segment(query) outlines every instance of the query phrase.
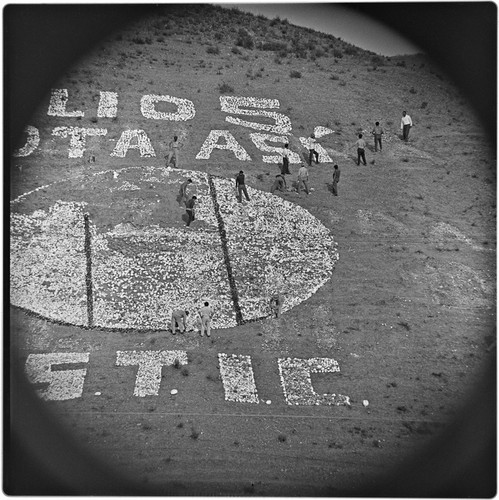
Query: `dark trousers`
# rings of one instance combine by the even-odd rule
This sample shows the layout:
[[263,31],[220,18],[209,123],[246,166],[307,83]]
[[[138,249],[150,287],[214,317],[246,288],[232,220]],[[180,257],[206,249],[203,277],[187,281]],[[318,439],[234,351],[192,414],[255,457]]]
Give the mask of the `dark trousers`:
[[375,150],[376,151],[378,150],[377,147],[379,143],[379,149],[382,150],[382,140],[381,135],[377,136],[377,135],[374,136]]
[[247,201],[250,201],[250,199],[247,192],[246,186],[243,184],[239,184],[238,187],[238,194],[237,198],[240,203],[242,202],[242,194],[243,192]]
[[312,163],[313,156],[315,156],[316,160],[316,163],[319,163],[319,153],[312,149],[310,150],[309,151],[309,165],[313,164]]
[[285,174],[290,174],[289,167],[289,161],[288,157],[283,157],[283,164],[281,173],[284,175]]
[[411,126],[409,124],[407,125],[403,125],[403,140],[407,141],[408,139]]
[[360,148],[358,148],[357,151],[358,156],[357,161],[357,165],[360,165],[360,160],[362,159],[364,165],[366,165],[365,150]]
[[336,180],[333,180],[332,187],[332,191],[334,196],[337,196],[338,194],[337,186],[338,184]]
[[188,217],[187,226],[189,226],[191,222],[195,220],[194,211],[191,209],[187,209],[186,212]]

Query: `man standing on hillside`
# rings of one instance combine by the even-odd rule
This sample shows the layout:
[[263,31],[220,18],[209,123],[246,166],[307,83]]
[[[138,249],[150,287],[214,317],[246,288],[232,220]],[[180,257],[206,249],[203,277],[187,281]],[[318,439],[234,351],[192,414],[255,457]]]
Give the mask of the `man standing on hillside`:
[[298,194],[300,194],[300,190],[302,183],[304,187],[306,194],[309,195],[308,180],[308,171],[306,167],[302,164],[298,172],[297,183],[297,190]]
[[174,164],[175,168],[179,168],[179,162],[178,151],[180,147],[180,143],[178,141],[178,136],[174,136],[173,140],[169,144],[169,151],[167,157],[166,166],[168,167],[173,157],[174,161]]
[[285,143],[284,150],[282,155],[283,157],[283,162],[282,169],[281,173],[284,175],[290,174],[289,167],[289,144]]
[[204,306],[200,308],[199,313],[200,318],[201,322],[201,328],[200,335],[203,336],[206,330],[206,336],[210,338],[211,328],[211,320],[213,313],[213,309],[209,306],[209,302],[205,301]]
[[403,140],[407,142],[408,140],[410,129],[413,125],[411,118],[406,112],[407,111],[403,111],[403,115],[401,121],[401,131],[402,129]]
[[358,134],[358,139],[355,144],[357,145],[357,165],[360,165],[360,160],[362,159],[364,165],[366,165],[365,150],[366,144],[362,134]]
[[186,202],[186,210],[188,218],[187,225],[187,227],[189,227],[191,222],[195,220],[195,212],[194,208],[197,198],[196,196],[192,196],[192,198]]
[[338,165],[334,165],[333,181],[332,188],[333,194],[334,196],[338,196],[337,185],[340,179],[340,171],[338,167]]
[[250,201],[245,184],[245,176],[243,171],[241,170],[237,176],[236,179],[236,189],[238,194],[237,195],[238,202],[241,203],[242,201],[242,194],[243,192],[247,201]]
[[379,143],[380,152],[382,149],[382,136],[384,133],[383,129],[380,125],[379,122],[376,122],[374,127],[371,133],[375,136],[374,137],[375,152],[377,152],[377,147]]
[[315,149],[316,145],[316,141],[315,136],[312,132],[308,141],[309,147],[309,165],[311,166],[312,164],[313,156],[315,156],[317,165],[319,162],[319,154]]

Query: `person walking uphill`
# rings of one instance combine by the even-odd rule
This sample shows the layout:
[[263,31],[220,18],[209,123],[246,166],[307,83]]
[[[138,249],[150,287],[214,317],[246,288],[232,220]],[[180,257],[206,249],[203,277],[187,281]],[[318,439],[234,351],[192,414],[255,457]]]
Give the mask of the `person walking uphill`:
[[374,140],[375,152],[377,152],[377,147],[379,143],[379,148],[381,152],[382,148],[382,136],[384,132],[383,128],[380,126],[379,122],[376,122],[374,127],[372,131],[372,133],[374,136]]
[[407,142],[408,141],[410,129],[413,125],[411,118],[406,112],[407,111],[403,111],[403,113],[401,121],[401,128],[402,132],[403,140]]
[[241,203],[242,201],[242,194],[243,192],[247,201],[250,201],[245,184],[245,176],[243,171],[241,170],[237,176],[236,179],[236,189],[238,194],[237,195],[238,202]]
[[201,327],[200,336],[203,337],[206,330],[206,336],[210,338],[211,326],[211,319],[213,315],[213,309],[209,306],[209,302],[204,302],[204,306],[199,309],[199,314],[201,321]]
[[195,220],[195,210],[194,208],[197,198],[196,196],[193,196],[190,200],[186,202],[186,210],[188,218],[187,225],[187,227],[189,227],[191,223],[191,222]]
[[186,330],[186,319],[188,314],[189,316],[189,311],[185,310],[175,310],[172,312],[171,327],[173,335],[176,335],[177,326],[182,335]]
[[340,179],[340,173],[341,173],[338,167],[338,165],[334,165],[333,180],[332,188],[333,194],[334,196],[338,196],[338,194],[337,185]]
[[357,145],[357,165],[360,165],[360,160],[362,159],[364,165],[366,165],[365,151],[366,143],[364,139],[362,134],[358,134],[358,139],[355,144]]

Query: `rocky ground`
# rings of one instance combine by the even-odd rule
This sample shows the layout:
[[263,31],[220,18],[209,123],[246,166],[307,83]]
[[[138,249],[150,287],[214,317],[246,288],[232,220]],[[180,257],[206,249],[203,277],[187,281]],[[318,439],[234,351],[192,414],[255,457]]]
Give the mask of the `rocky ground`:
[[[310,166],[310,196],[288,191],[276,195],[307,210],[331,232],[340,252],[331,277],[314,295],[275,318],[214,330],[210,340],[191,332],[173,337],[166,329],[90,329],[50,320],[15,306],[10,309],[11,364],[23,371],[29,354],[88,353],[59,368],[87,370],[81,398],[46,402],[39,411],[48,414],[85,456],[127,479],[136,492],[199,495],[330,495],[397,491],[398,470],[432,445],[457,441],[466,403],[480,407],[484,376],[495,355],[496,211],[496,154],[464,96],[426,56],[384,58],[283,22],[229,12],[185,10],[164,12],[140,21],[115,34],[68,70],[52,87],[67,90],[66,114],[48,114],[50,98],[48,94],[28,123],[38,130],[39,143],[32,153],[13,156],[10,171],[10,200],[37,189],[23,204],[24,214],[50,206],[53,188],[36,189],[64,179],[64,190],[55,192],[61,200],[83,201],[86,184],[100,172],[133,167],[163,167],[168,144],[175,133],[183,139],[179,167],[232,179],[243,167],[249,187],[268,192],[279,166],[262,160],[265,154],[251,136],[257,129],[228,121],[219,97],[236,96],[279,100],[278,110],[293,126],[287,133],[291,149],[304,158],[302,140],[318,127],[335,131],[317,139],[330,161]],[[283,359],[335,359],[340,371],[311,373],[314,393],[347,395],[350,404],[290,405],[283,387]],[[118,351],[183,351],[187,362],[163,367],[159,392],[143,397],[133,396],[136,368],[117,365]],[[221,376],[222,354],[250,357],[259,404],[227,400]],[[133,207],[123,195],[110,200],[94,191],[100,227],[144,223],[151,192],[135,191]],[[173,95],[193,103],[196,115],[190,120],[173,121],[144,115],[144,96]],[[212,130],[228,130],[252,159],[242,162],[232,150],[214,149],[207,160],[201,157]],[[58,127],[107,129],[105,135],[87,136],[83,155],[77,156],[81,142],[71,142],[71,130],[53,132]],[[137,142],[120,156],[124,130],[143,130],[150,144]],[[354,143],[360,131],[368,137],[367,166],[357,166]],[[103,92],[117,93],[116,116],[97,113]],[[400,140],[400,114],[405,108],[415,122],[408,144]],[[370,133],[376,119],[384,126],[383,150],[375,153]],[[170,228],[179,223],[172,208],[151,216]],[[342,169],[338,198],[331,193],[333,162]],[[170,113],[176,107],[156,100],[156,112]],[[274,119],[241,116],[245,120],[270,125]],[[20,425],[33,428],[32,416],[24,412]],[[99,189],[109,189],[114,180],[104,175]],[[258,43],[289,43],[268,51]],[[296,179],[298,164],[292,164],[288,182]],[[239,39],[245,32],[253,41],[253,48]],[[480,452],[465,440],[470,455]],[[15,146],[24,146],[26,135]]]

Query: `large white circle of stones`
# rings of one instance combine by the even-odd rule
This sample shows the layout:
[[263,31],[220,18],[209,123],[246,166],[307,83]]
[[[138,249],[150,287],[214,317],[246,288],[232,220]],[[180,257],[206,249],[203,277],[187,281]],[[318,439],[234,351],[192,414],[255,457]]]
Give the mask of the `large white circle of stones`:
[[[188,328],[196,328],[197,311],[206,299],[214,307],[213,328],[226,328],[268,316],[270,312],[269,298],[278,292],[283,299],[282,313],[310,297],[329,279],[338,256],[337,247],[329,230],[306,210],[277,196],[247,186],[250,202],[238,203],[234,179],[215,177],[207,173],[162,167],[133,167],[101,172],[51,184],[22,195],[11,202],[10,291],[11,304],[56,322],[94,328],[163,330],[169,328],[172,311],[178,309],[189,310]],[[188,179],[192,180],[187,189],[188,198],[196,194],[195,221],[187,228],[185,206],[179,195],[180,185]]]

